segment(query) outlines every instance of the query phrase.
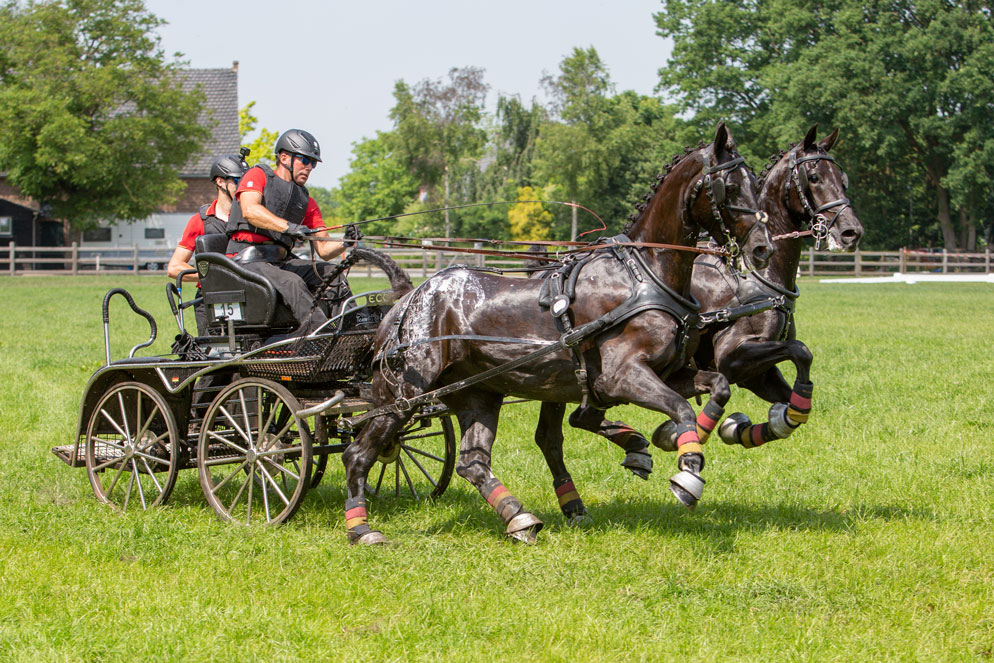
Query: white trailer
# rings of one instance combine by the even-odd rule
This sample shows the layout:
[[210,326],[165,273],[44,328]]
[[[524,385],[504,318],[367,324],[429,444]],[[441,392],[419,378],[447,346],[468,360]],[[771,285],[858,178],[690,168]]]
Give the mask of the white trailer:
[[121,222],[114,225],[103,225],[84,232],[80,246],[82,259],[95,259],[99,256],[100,261],[108,267],[119,265],[125,260],[125,256],[132,257],[136,246],[138,250],[140,268],[152,270],[165,268],[173,251],[179,242],[185,227],[193,213],[162,213],[154,214],[144,220],[133,222]]

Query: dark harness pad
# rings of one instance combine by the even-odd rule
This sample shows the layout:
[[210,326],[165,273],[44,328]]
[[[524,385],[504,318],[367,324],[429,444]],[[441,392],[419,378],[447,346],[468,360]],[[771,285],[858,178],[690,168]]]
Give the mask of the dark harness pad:
[[[575,295],[576,283],[582,267],[593,257],[588,257],[581,260],[568,262],[543,276],[543,282],[539,294],[538,304],[545,309],[550,309],[556,301],[565,297],[566,306],[574,301]],[[562,310],[554,313],[561,314]]]

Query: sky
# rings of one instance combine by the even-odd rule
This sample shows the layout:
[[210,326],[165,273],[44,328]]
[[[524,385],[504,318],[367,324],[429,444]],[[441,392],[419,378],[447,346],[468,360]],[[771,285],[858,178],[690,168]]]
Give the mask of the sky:
[[280,132],[293,127],[311,131],[321,144],[323,163],[312,173],[309,184],[331,188],[349,169],[352,144],[393,128],[388,113],[394,102],[392,92],[397,79],[413,85],[424,79],[445,79],[452,67],[476,66],[485,69],[484,80],[491,86],[486,102],[492,111],[498,94],[519,95],[524,102],[542,96],[540,81],[544,73],[555,74],[562,59],[576,47],[595,47],[618,90],[633,90],[642,94],[654,94],[659,68],[664,65],[672,44],[655,34],[654,13],[661,10],[661,0],[506,0],[502,2],[369,0],[363,1],[243,0],[229,4],[196,0],[146,0],[147,9],[168,23],[159,29],[162,50],[171,58],[178,51],[192,68],[226,68],[239,61],[239,108],[255,100],[253,111],[261,127]]

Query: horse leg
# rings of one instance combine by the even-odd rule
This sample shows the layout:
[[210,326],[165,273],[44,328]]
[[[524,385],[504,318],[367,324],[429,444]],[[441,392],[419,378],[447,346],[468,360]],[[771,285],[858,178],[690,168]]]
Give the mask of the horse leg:
[[[767,367],[761,374],[741,379],[741,384],[772,404],[766,423],[754,424],[744,413],[732,413],[723,423],[718,433],[726,444],[740,444],[746,448],[754,448],[773,440],[787,438],[803,423],[807,421],[810,413],[813,385],[810,380],[810,368],[813,358],[809,349],[800,341],[791,340],[784,342],[744,343],[720,363],[724,371],[733,380],[744,372],[746,367],[751,367],[754,374],[756,363]],[[788,386],[776,364],[785,360],[790,360],[795,364],[797,376],[792,388]]]
[[[723,415],[725,406],[730,398],[731,393],[728,381],[724,376],[716,372],[701,371],[685,368],[671,376],[667,383],[685,398],[708,393],[710,398],[696,418],[697,433],[701,445],[705,444]],[[677,428],[673,421],[669,420],[657,427],[652,436],[652,444],[666,451],[677,451]]]
[[619,370],[601,374],[595,384],[596,391],[607,399],[627,402],[668,415],[675,423],[678,473],[670,478],[670,487],[679,501],[689,508],[695,507],[703,492],[704,480],[700,475],[705,463],[703,450],[697,430],[696,416],[689,402],[664,382],[645,364],[619,366]]
[[590,431],[607,439],[624,450],[626,454],[621,465],[642,479],[647,480],[652,470],[652,459],[647,450],[649,443],[642,434],[622,421],[610,421],[605,417],[606,411],[591,406],[581,407],[575,409],[569,418],[569,422],[572,427]]
[[491,452],[496,434],[499,414],[503,399],[503,395],[480,391],[471,392],[465,390],[446,397],[445,402],[456,415],[462,431],[460,454],[456,469],[457,473],[472,484],[500,516],[506,525],[506,536],[531,544],[535,543],[537,534],[544,525],[541,521],[523,508],[521,504],[491,471]]
[[587,519],[588,513],[564,464],[562,424],[565,411],[565,403],[542,402],[539,419],[535,434],[535,441],[541,450],[553,477],[553,487],[558,499],[559,505],[568,525],[576,525]]
[[403,415],[388,413],[373,418],[365,424],[354,442],[348,445],[341,455],[346,472],[347,492],[345,507],[347,534],[350,545],[358,543],[366,545],[385,543],[387,540],[383,534],[369,527],[365,496],[365,490],[368,473],[386,443],[394,439],[396,433],[410,418],[411,414]]

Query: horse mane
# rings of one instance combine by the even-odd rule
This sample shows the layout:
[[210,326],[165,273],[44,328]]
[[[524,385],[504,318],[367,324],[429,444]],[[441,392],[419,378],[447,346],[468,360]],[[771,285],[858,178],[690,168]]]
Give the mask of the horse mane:
[[640,221],[651,201],[657,193],[665,178],[670,172],[690,154],[707,146],[702,140],[696,147],[685,147],[682,154],[678,153],[673,156],[670,162],[665,165],[662,172],[657,174],[655,180],[650,189],[635,206],[635,210],[627,216],[628,222],[622,230],[622,234],[627,234],[635,224]]
[[795,147],[796,143],[789,143],[787,148],[771,155],[757,179],[757,188],[760,189],[764,186],[766,178],[779,161]]

